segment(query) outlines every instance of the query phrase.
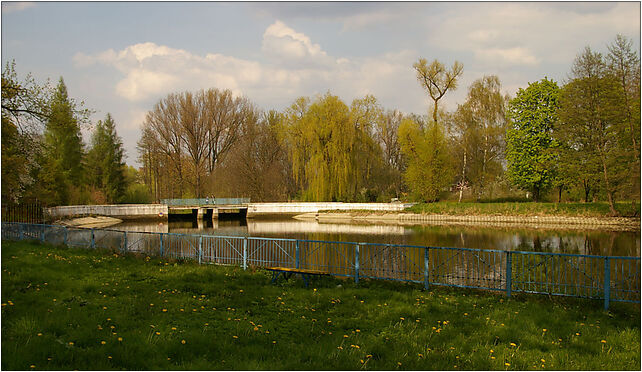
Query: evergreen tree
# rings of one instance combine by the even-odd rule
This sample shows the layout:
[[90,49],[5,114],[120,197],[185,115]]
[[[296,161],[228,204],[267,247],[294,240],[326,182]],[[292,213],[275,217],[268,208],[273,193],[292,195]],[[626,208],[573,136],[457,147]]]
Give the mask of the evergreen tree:
[[41,175],[43,179],[50,181],[43,184],[43,192],[50,198],[49,202],[55,204],[65,204],[69,203],[71,195],[69,191],[77,189],[81,186],[83,171],[82,166],[83,144],[78,121],[75,115],[75,106],[68,96],[67,89],[61,76],[50,103],[49,115],[46,125],[44,136],[45,150]]
[[91,148],[88,152],[87,157],[87,169],[88,173],[87,180],[90,185],[102,192],[109,203],[116,203],[120,201],[124,195],[126,187],[125,168],[125,164],[123,160],[123,154],[122,141],[116,132],[115,125],[111,115],[107,114],[105,121],[99,121],[92,135],[91,142]]
[[521,188],[532,192],[534,200],[538,201],[542,191],[551,187],[555,178],[557,156],[553,149],[557,146],[552,134],[554,124],[557,120],[557,115],[559,88],[554,81],[545,78],[538,82],[532,83],[525,89],[519,89],[515,98],[509,101],[509,125],[506,135],[506,143],[507,177],[515,185]]

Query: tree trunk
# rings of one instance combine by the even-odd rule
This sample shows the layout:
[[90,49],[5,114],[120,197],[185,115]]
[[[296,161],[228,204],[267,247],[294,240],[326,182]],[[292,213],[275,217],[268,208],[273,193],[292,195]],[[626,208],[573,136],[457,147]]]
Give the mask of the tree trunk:
[[613,216],[614,216],[618,215],[614,207],[614,198],[612,188],[611,190],[607,169],[605,156],[602,152],[600,157],[602,162],[603,170],[603,174],[607,196],[610,211]]
[[561,200],[563,188],[562,186],[559,186],[558,191],[558,203],[561,203]]
[[533,190],[533,198],[534,202],[539,202],[540,192],[540,188],[537,186],[535,186]]
[[590,185],[588,180],[583,180],[584,191],[585,195],[584,202],[587,203],[589,202],[590,192]]

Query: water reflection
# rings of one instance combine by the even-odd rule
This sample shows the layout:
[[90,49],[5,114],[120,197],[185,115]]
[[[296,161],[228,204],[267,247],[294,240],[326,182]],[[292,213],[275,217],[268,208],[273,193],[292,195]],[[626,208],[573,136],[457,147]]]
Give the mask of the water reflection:
[[638,232],[629,232],[565,230],[549,230],[500,227],[424,225],[420,226],[405,226],[386,224],[355,224],[321,223],[314,221],[302,221],[291,219],[253,219],[246,221],[234,220],[206,221],[180,221],[167,223],[141,222],[127,222],[111,227],[119,230],[158,232],[187,233],[197,233],[226,236],[245,236],[359,242],[429,246],[511,250],[617,256],[640,256],[640,237]]

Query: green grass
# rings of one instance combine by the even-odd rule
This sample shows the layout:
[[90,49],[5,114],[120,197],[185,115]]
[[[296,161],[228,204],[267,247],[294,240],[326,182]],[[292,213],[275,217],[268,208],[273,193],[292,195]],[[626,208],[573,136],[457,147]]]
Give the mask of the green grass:
[[207,265],[200,266],[192,262],[119,255],[113,252],[65,248],[22,242],[2,242],[2,370],[55,369],[105,370],[118,369],[241,369],[306,370],[331,369],[488,370],[519,369],[584,370],[640,369],[640,305],[616,304],[610,312],[602,311],[600,301],[549,298],[542,296],[519,296],[507,299],[504,295],[479,291],[435,288],[426,293],[419,285],[364,280],[358,287],[350,280],[327,278],[316,279],[307,290],[299,279],[271,285],[266,271]]
[[[611,215],[608,205],[608,203],[599,202],[591,203],[546,203],[524,202],[484,202],[480,203],[470,202],[438,202],[436,203],[421,203],[407,209],[406,212],[434,214],[461,215],[479,215],[530,216],[558,216],[581,217],[606,217]],[[616,210],[620,216],[631,217],[640,217],[640,202],[619,202],[615,204]]]

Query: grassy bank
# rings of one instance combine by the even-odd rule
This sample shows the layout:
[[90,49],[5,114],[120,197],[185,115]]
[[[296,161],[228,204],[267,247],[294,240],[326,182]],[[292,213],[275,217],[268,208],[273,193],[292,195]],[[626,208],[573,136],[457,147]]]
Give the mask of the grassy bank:
[[307,290],[298,279],[271,286],[266,271],[216,266],[121,255],[109,252],[54,247],[32,243],[2,242],[2,369],[102,369],[244,369],[308,370],[325,369],[495,370],[514,369],[591,370],[640,368],[640,305],[616,304],[609,314],[603,311],[600,302],[528,296],[507,299],[504,295],[476,291],[439,289],[424,293],[420,286],[367,281],[357,287],[349,280],[325,278],[314,281]]
[[[435,214],[458,215],[492,215],[515,216],[556,216],[579,217],[608,217],[611,215],[608,204],[599,202],[593,203],[546,203],[524,202],[492,202],[484,203],[464,202],[460,203],[454,202],[439,202],[435,203],[421,203],[407,209],[406,212]],[[619,216],[626,217],[640,217],[640,203],[622,202],[614,204]]]

